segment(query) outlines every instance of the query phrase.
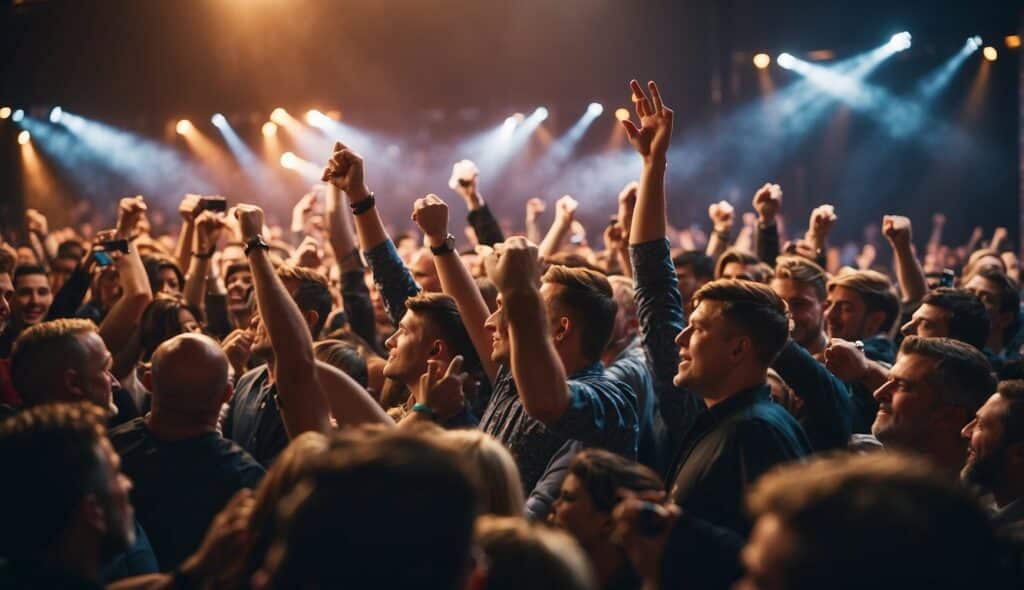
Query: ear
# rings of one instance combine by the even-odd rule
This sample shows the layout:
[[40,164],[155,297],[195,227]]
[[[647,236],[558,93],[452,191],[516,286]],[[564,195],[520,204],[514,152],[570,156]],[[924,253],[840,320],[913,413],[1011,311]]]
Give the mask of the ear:
[[[308,310],[304,312],[303,311],[303,315],[308,327],[312,330],[316,325],[319,320],[319,314],[314,310]],[[313,337],[316,337],[315,333]]]
[[147,390],[151,392],[154,390],[152,383],[152,370],[146,370],[143,376],[142,380],[142,384],[145,388]]
[[436,360],[447,356],[448,348],[447,344],[442,339],[434,339],[429,352],[429,360]]
[[732,361],[736,362],[745,357],[753,354],[753,342],[749,336],[742,335],[736,337],[731,345],[729,353]]
[[80,386],[78,381],[79,377],[78,372],[74,369],[66,369],[62,378],[62,382],[66,390],[71,393],[72,396],[78,398],[85,398],[86,394]]
[[557,342],[564,341],[568,336],[568,332],[574,328],[574,324],[570,318],[564,315],[557,318],[553,327],[552,338]]

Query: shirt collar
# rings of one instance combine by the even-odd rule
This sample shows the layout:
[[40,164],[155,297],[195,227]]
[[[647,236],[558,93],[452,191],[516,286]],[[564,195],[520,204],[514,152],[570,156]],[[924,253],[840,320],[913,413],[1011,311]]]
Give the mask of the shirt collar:
[[759,401],[770,401],[770,388],[767,383],[763,383],[750,388],[745,389],[714,405],[707,408],[707,411],[716,422],[724,420],[727,417],[753,405]]

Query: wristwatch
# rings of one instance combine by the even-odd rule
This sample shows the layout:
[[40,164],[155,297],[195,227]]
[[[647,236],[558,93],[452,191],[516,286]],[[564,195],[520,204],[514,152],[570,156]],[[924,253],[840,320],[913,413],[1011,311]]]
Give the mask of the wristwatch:
[[265,250],[269,250],[269,246],[263,238],[262,235],[258,234],[246,242],[244,252],[247,257],[253,249],[257,248]]
[[433,255],[438,256],[455,251],[455,236],[449,232],[441,246],[435,247],[431,246],[430,249]]

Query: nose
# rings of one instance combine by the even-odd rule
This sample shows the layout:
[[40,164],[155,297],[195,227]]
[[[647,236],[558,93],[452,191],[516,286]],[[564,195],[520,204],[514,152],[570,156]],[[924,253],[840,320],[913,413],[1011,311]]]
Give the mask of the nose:
[[977,422],[977,418],[972,420],[962,429],[961,434],[962,438],[969,440],[972,436],[974,428]]
[[917,320],[911,320],[904,325],[901,329],[901,334],[905,336],[909,336],[916,335]]
[[688,345],[692,331],[691,327],[687,326],[677,335],[674,341],[678,346],[683,347],[688,347]]
[[891,401],[891,391],[894,386],[894,381],[887,381],[872,394],[875,400],[881,403],[882,402]]
[[384,344],[387,349],[391,349],[396,347],[396,336],[394,333],[393,335],[386,339]]

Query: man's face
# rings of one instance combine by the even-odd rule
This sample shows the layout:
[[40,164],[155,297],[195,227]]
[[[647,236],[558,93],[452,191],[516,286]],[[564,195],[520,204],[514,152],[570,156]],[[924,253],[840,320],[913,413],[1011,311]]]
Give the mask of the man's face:
[[780,298],[784,300],[788,307],[794,323],[792,337],[799,344],[807,348],[822,338],[824,322],[824,303],[818,297],[813,285],[798,282],[792,279],[783,279],[777,278],[772,280],[771,287]]
[[865,303],[861,295],[854,290],[841,286],[834,286],[827,295],[827,306],[825,311],[826,327],[830,337],[853,341],[865,339],[875,335],[870,327],[871,319]]
[[67,258],[56,258],[51,263],[50,285],[53,292],[59,291],[67,279],[77,266],[77,261]]
[[121,470],[121,460],[106,437],[102,437],[99,444],[99,453],[104,459],[103,463],[106,471],[106,494],[99,494],[99,500],[104,509],[106,521],[101,542],[101,554],[107,559],[123,551],[135,542],[134,516],[133,508],[130,502],[130,492],[133,486],[131,480]]
[[940,394],[927,379],[929,373],[935,370],[936,361],[925,356],[914,354],[901,354],[889,372],[888,380],[874,392],[874,398],[880,403],[872,429],[874,436],[884,444],[898,446],[915,450],[923,450],[925,440],[936,416],[936,411],[940,406]]
[[554,504],[549,519],[550,523],[568,532],[573,536],[585,547],[592,547],[604,539],[607,543],[606,524],[610,519],[610,515],[597,509],[593,502],[592,496],[584,487],[581,481],[573,474],[569,474],[562,483],[559,495]]
[[220,276],[225,276],[228,268],[232,264],[245,262],[246,260],[243,247],[235,245],[227,246],[222,250],[219,263],[220,263]]
[[387,362],[383,369],[384,376],[401,382],[409,386],[415,385],[427,368],[427,363],[433,351],[434,339],[430,337],[429,328],[422,317],[412,311],[406,311],[399,324],[397,329],[385,342],[385,346],[388,352]]
[[441,285],[433,259],[433,255],[429,250],[421,249],[415,255],[410,266],[410,271],[416,281],[422,288],[425,292],[441,292]]
[[178,279],[177,273],[171,268],[160,268],[157,273],[157,280],[156,291],[171,294],[180,294],[182,287]]
[[14,290],[10,274],[6,273],[0,273],[0,334],[4,331],[10,319],[11,313],[11,302],[14,295]]
[[1007,326],[1012,318],[1010,314],[1005,313],[1001,311],[1002,303],[1000,292],[995,284],[987,279],[979,275],[974,275],[964,286],[965,289],[975,294],[981,301],[989,314],[992,333],[999,333]]
[[734,261],[728,263],[723,267],[721,279],[730,279],[755,281],[760,274],[759,270],[756,265],[746,265],[740,262]]
[[680,347],[680,362],[673,382],[678,387],[689,387],[700,395],[704,388],[712,385],[733,368],[727,360],[735,343],[733,328],[721,314],[722,303],[717,301],[703,300],[694,310],[689,319],[689,324],[677,337],[675,341]]
[[492,351],[491,358],[493,362],[507,365],[509,361],[510,357],[509,328],[503,304],[503,296],[499,293],[497,297],[497,309],[489,316],[485,322],[485,328],[491,333],[492,339]]
[[950,313],[941,307],[929,304],[922,304],[913,314],[911,320],[901,328],[901,332],[904,336],[939,337],[948,337]]
[[692,266],[688,265],[684,265],[675,267],[678,284],[684,306],[696,291],[700,287],[702,283],[693,272]]
[[1009,404],[1000,394],[996,393],[990,397],[982,407],[978,410],[974,419],[964,427],[961,434],[968,442],[968,453],[965,465],[961,472],[961,478],[967,483],[979,486],[988,492],[1002,485],[1007,475],[1007,446],[1004,442],[1005,432],[1005,418],[1009,409]]
[[11,302],[11,313],[15,323],[23,327],[34,325],[44,321],[53,300],[52,293],[47,276],[43,274],[21,275],[14,286],[15,292]]
[[791,532],[787,530],[781,520],[776,515],[766,514],[757,519],[748,542],[741,554],[745,576],[733,586],[733,590],[783,590],[788,587],[786,575],[791,557],[794,553],[797,541]]
[[251,272],[246,270],[240,270],[231,274],[227,279],[225,287],[226,287],[227,306],[229,312],[237,313],[249,311],[249,295],[253,285]]

